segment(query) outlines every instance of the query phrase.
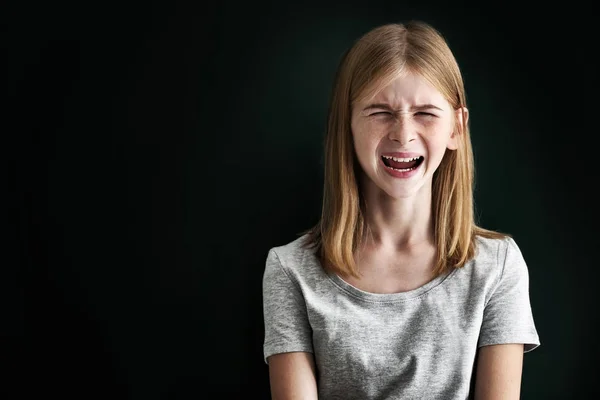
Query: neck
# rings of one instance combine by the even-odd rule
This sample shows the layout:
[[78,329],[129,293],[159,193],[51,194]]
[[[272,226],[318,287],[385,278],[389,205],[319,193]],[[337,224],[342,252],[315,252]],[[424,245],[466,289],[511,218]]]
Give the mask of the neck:
[[426,185],[413,196],[404,198],[394,198],[378,188],[368,187],[363,193],[366,205],[364,215],[367,228],[367,233],[365,237],[365,245],[371,248],[385,249],[397,251],[409,251],[413,249],[422,247],[423,245],[430,246],[434,244],[434,231],[431,202],[431,185]]

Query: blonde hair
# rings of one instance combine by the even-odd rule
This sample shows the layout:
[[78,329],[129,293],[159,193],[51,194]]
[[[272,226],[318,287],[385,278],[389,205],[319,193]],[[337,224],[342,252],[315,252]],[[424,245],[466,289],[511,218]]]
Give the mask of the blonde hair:
[[[321,217],[317,224],[299,235],[308,235],[305,245],[314,248],[324,268],[343,275],[359,276],[353,253],[359,248],[367,228],[364,217],[364,203],[357,178],[360,169],[354,152],[350,125],[352,104],[376,93],[405,71],[409,70],[421,75],[437,89],[455,109],[466,106],[464,83],[456,60],[442,35],[430,25],[421,21],[410,21],[402,24],[388,24],[377,27],[363,35],[345,54],[337,71],[330,102],[325,141],[324,168],[324,187]],[[476,247],[475,240],[477,235],[492,238],[501,238],[509,235],[478,227],[474,218],[473,188],[474,182],[474,162],[468,122],[463,113],[462,125],[455,128],[460,132],[457,150],[447,150],[433,177],[432,186],[432,207],[435,241],[437,252],[435,271],[436,277],[451,268],[460,268],[475,255]]]

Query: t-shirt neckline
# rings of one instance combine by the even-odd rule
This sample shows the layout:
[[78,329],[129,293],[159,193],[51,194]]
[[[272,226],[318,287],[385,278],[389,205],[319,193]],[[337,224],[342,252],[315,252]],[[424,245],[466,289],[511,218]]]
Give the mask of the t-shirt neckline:
[[417,298],[427,293],[442,283],[446,279],[456,271],[453,269],[445,272],[419,287],[408,291],[391,293],[378,293],[368,292],[360,289],[351,284],[346,281],[336,273],[328,270],[326,273],[331,281],[337,288],[354,297],[371,302],[389,302],[404,301]]

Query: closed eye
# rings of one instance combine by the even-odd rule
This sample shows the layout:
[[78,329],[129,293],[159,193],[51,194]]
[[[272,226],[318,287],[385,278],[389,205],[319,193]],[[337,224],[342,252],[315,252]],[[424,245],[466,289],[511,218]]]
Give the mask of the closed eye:
[[[370,114],[370,116],[381,115],[391,116],[392,114],[391,112],[385,111],[379,111],[381,112],[377,112]],[[417,112],[416,115],[419,116],[437,117],[437,115],[431,113],[423,112]]]

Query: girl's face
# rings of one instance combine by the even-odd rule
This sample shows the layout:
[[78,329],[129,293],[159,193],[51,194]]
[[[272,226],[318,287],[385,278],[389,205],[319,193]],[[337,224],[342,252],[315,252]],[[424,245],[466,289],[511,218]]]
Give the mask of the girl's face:
[[[455,150],[459,141],[454,133],[456,118],[461,118],[460,113],[454,110],[442,94],[418,74],[408,73],[392,82],[374,97],[354,104],[352,111],[351,127],[357,159],[365,174],[374,184],[394,198],[404,198],[413,196],[423,188],[430,190],[434,172],[438,167],[447,149]],[[392,155],[396,159],[388,159]]]

